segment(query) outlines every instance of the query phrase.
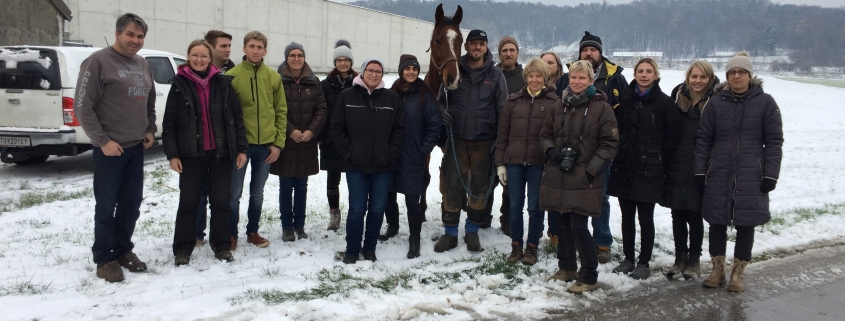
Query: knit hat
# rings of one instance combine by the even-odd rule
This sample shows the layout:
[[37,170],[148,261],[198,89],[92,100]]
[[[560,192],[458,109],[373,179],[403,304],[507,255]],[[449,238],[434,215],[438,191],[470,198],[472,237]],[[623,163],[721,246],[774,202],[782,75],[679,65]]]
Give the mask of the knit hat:
[[403,54],[402,56],[401,54],[398,70],[401,76],[403,70],[409,66],[415,66],[419,71],[420,67],[417,57],[413,55],[407,54]]
[[470,31],[467,38],[466,39],[467,42],[476,39],[481,39],[485,41],[485,42],[489,42],[487,36],[487,35],[484,31],[477,29],[475,29]]
[[733,56],[726,64],[726,77],[728,72],[735,68],[739,68],[746,69],[751,77],[753,70],[753,65],[748,53],[745,51],[740,51]]
[[540,75],[544,78],[544,82],[549,80],[550,76],[550,70],[546,62],[539,58],[533,58],[525,65],[522,74],[523,79],[527,82],[528,74],[532,72],[536,72],[542,74]]
[[349,41],[342,39],[336,41],[334,50],[333,55],[333,61],[340,57],[345,57],[353,61],[353,55],[351,49],[351,45]]
[[285,61],[287,61],[287,59],[291,51],[295,49],[299,49],[302,53],[304,55],[306,54],[302,45],[296,42],[292,42],[287,46],[285,47],[284,51]]
[[378,58],[376,57],[370,57],[366,59],[365,59],[362,65],[361,64],[361,68],[362,74],[361,72],[362,78],[364,73],[363,72],[370,63],[377,63],[382,67],[382,71],[384,71],[385,64]]
[[516,48],[517,52],[519,52],[519,47],[517,41],[513,38],[509,36],[505,36],[499,41],[498,48],[498,52],[502,52],[501,51],[504,45],[509,43],[514,45]]
[[579,53],[585,47],[590,46],[595,47],[599,52],[599,53],[603,55],[602,42],[600,37],[593,35],[588,31],[585,31],[585,35],[582,38],[579,44]]

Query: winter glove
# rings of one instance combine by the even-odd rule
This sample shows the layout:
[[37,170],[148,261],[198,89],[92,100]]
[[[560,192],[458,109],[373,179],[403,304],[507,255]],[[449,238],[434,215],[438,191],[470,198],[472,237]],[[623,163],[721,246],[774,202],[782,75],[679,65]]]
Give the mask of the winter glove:
[[772,191],[776,188],[777,180],[777,179],[769,177],[764,177],[761,183],[760,188],[761,192],[766,193],[768,193]]
[[502,185],[507,185],[507,179],[506,170],[506,166],[498,166],[497,169],[497,173],[499,180]]
[[561,150],[564,148],[558,147],[552,147],[546,150],[546,157],[550,160],[554,162],[560,162],[562,159]]
[[699,192],[703,192],[704,189],[706,185],[706,175],[704,174],[696,174],[694,177],[694,178],[699,189]]
[[449,112],[444,110],[442,113],[441,118],[442,116],[442,124],[446,126],[451,126],[453,122],[454,121],[452,116]]

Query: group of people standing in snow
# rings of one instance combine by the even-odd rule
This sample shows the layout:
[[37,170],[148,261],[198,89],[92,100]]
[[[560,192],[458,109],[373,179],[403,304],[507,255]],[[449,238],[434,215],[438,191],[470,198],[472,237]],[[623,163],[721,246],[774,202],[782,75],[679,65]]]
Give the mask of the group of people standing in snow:
[[[339,183],[344,172],[349,192],[344,263],[352,264],[361,258],[375,262],[377,242],[399,234],[397,194],[404,194],[410,235],[407,259],[420,257],[421,227],[426,218],[425,191],[431,179],[426,160],[436,144],[445,152],[440,167],[441,215],[444,231],[434,245],[435,253],[457,248],[461,211],[467,212],[463,239],[468,251],[483,251],[478,232],[491,226],[495,185],[502,184],[501,230],[512,240],[507,262],[535,265],[546,219],[550,243],[558,244],[558,270],[549,280],[576,281],[568,290],[577,294],[597,289],[598,265],[611,262],[610,196],[617,197],[622,216],[623,261],[612,271],[640,279],[648,278],[655,233],[653,216],[656,203],[672,210],[676,262],[664,272],[669,277],[699,278],[704,219],[710,224],[711,275],[702,282],[706,288],[724,285],[727,227],[736,227],[737,233],[729,291],[744,292],[743,273],[750,260],[755,228],[769,221],[768,195],[776,186],[782,155],[782,120],[776,103],[763,89],[747,53],[740,52],[726,64],[726,83],[720,83],[709,63],[697,60],[687,70],[684,82],[667,95],[661,90],[658,63],[646,57],[634,64],[634,81],[627,82],[620,67],[604,57],[601,38],[586,32],[580,42],[578,60],[567,64],[566,74],[559,55],[548,51],[520,66],[518,41],[506,36],[498,43],[499,64],[495,66],[485,31],[471,30],[464,43],[465,55],[458,60],[461,80],[455,89],[433,91],[419,78],[420,63],[412,54],[400,56],[399,77],[389,89],[383,81],[384,63],[377,58],[364,59],[359,73],[353,70],[351,43],[338,40],[333,51],[334,69],[320,82],[306,61],[306,49],[294,41],[284,49],[285,61],[276,71],[264,64],[268,38],[256,30],[245,34],[241,64],[229,60],[233,36],[214,29],[187,47],[188,58],[173,79],[163,118],[162,143],[171,168],[180,174],[180,198],[174,233],[173,250],[176,266],[189,264],[193,249],[205,244],[206,206],[210,203],[211,213],[208,243],[218,259],[231,262],[238,243],[239,205],[248,166],[251,176],[246,231],[247,243],[264,248],[271,242],[258,233],[264,186],[270,174],[279,176],[279,203],[283,242],[306,238],[305,221],[308,176],[327,171],[328,230],[337,231],[341,225]],[[148,25],[135,14],[125,14],[117,20],[115,45],[95,53],[83,62],[77,87],[76,115],[94,144],[95,242],[92,249],[98,277],[114,283],[124,280],[122,266],[133,272],[146,271],[146,264],[133,253],[131,238],[141,205],[143,149],[151,146],[155,127],[155,92],[148,63],[135,53],[142,48]],[[148,88],[149,95],[133,97],[131,115],[124,109],[127,87]],[[640,226],[640,257],[635,257],[636,219]],[[385,215],[388,221],[386,233],[379,235]],[[528,232],[523,217],[527,198]],[[133,72],[127,80],[122,68]]]

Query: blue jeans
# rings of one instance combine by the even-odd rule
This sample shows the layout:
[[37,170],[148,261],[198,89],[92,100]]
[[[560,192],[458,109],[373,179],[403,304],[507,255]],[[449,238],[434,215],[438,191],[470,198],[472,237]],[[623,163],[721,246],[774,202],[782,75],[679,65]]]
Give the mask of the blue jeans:
[[393,182],[393,171],[374,174],[367,174],[361,171],[346,171],[346,177],[349,193],[349,207],[346,225],[347,231],[347,239],[346,256],[357,256],[362,248],[362,233],[363,235],[363,250],[369,252],[375,251],[383,219],[389,191]]
[[240,169],[234,168],[232,174],[232,181],[230,207],[231,207],[230,226],[231,236],[238,238],[239,205],[246,173],[247,165],[251,164],[251,177],[249,203],[247,212],[248,222],[246,229],[246,235],[257,232],[263,203],[263,192],[264,186],[269,175],[270,165],[265,163],[265,159],[270,155],[270,150],[268,146],[262,145],[249,145],[247,152],[247,163]]
[[287,177],[279,176],[280,184],[279,198],[280,218],[283,230],[292,230],[296,228],[303,228],[305,224],[305,214],[307,194],[308,177]]
[[610,247],[614,241],[609,226],[610,208],[609,197],[607,194],[607,187],[609,182],[610,170],[609,166],[604,175],[604,184],[602,189],[601,202],[601,212],[599,217],[592,217],[593,235],[593,243],[597,246],[605,246]]
[[207,224],[207,216],[208,194],[209,179],[207,175],[202,189],[200,199],[197,212],[196,227],[195,235],[197,240],[203,239],[206,235],[205,231]]
[[513,242],[518,242],[522,247],[524,234],[523,209],[525,203],[526,187],[526,183],[528,189],[527,193],[529,218],[527,243],[538,245],[544,228],[544,211],[540,210],[539,203],[539,194],[543,171],[543,166],[527,165],[507,164],[507,185],[510,201],[510,209],[509,222],[511,230],[511,238]]
[[93,261],[98,265],[110,262],[133,250],[134,246],[131,240],[140,211],[139,209],[143,198],[143,173],[144,151],[143,147],[140,143],[135,146],[124,148],[124,152],[119,156],[106,156],[98,146],[93,148],[94,177],[93,182],[93,190],[95,198],[94,233],[94,243],[92,247]]

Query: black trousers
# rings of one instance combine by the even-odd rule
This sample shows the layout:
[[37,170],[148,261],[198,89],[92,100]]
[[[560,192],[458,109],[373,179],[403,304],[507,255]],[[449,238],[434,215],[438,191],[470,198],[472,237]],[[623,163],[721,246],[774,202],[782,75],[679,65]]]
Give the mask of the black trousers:
[[[750,261],[754,240],[754,227],[735,226],[737,232],[734,253],[734,257],[744,261]],[[709,230],[709,248],[711,255],[716,256],[726,256],[727,236],[727,225],[715,225],[711,224]]]
[[[411,234],[419,234],[421,223],[424,221],[425,215],[421,208],[421,195],[405,195],[405,199],[409,226]],[[398,193],[392,190],[388,195],[387,205],[385,211],[385,219],[388,225],[399,225]]]
[[331,210],[332,209],[339,209],[339,186],[342,172],[338,171],[327,171],[327,199]]
[[[688,252],[690,259],[697,259],[702,255],[703,232],[703,221],[701,212],[697,212],[677,210],[672,210],[672,214],[673,234],[676,254],[681,253]],[[689,246],[687,246],[687,239],[689,236]]]
[[[625,256],[625,260],[642,264],[648,265],[651,258],[654,245],[655,234],[654,219],[654,213],[655,203],[647,203],[623,199],[619,199],[620,208],[622,215],[622,225],[623,251]],[[634,249],[636,236],[635,216],[639,220],[641,239],[641,244],[639,261],[634,261],[635,253]]]
[[211,212],[209,238],[209,242],[214,252],[227,251],[230,247],[230,238],[229,225],[231,209],[229,203],[230,198],[233,163],[230,158],[217,158],[215,150],[205,152],[203,156],[199,157],[181,158],[183,171],[180,175],[180,199],[176,217],[173,247],[173,255],[184,254],[192,254],[196,241],[195,233],[198,205],[207,175],[209,184],[208,189]]
[[587,216],[574,213],[561,213],[560,216],[558,231],[562,246],[558,245],[558,265],[560,269],[571,271],[577,271],[576,251],[580,254],[581,264],[581,268],[578,272],[582,282],[588,284],[596,284],[598,274],[597,270],[598,264],[598,260],[592,236],[588,228],[589,217]]

